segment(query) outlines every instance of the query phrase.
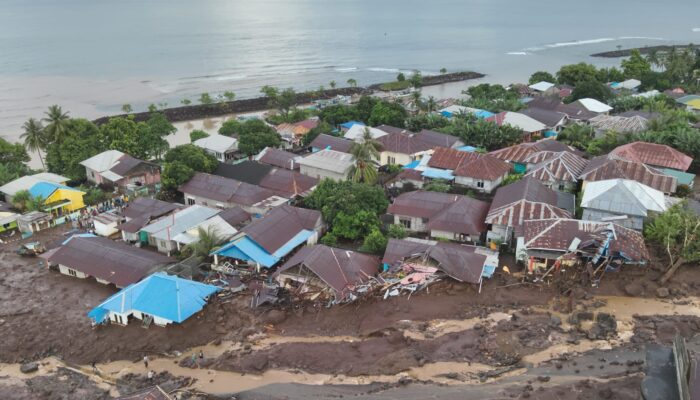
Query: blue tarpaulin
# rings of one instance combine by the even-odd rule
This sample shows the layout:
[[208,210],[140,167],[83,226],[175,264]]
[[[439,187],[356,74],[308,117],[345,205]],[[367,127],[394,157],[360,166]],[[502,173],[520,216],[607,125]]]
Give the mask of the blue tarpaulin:
[[489,118],[495,115],[494,113],[485,110],[481,110],[474,113],[474,114],[477,118],[484,119]]
[[466,145],[464,146],[459,147],[455,150],[466,152],[473,152],[477,150],[477,148],[473,146]]
[[556,131],[550,130],[544,132],[544,136],[545,138],[556,137],[558,135]]
[[403,166],[403,169],[415,169],[420,164],[421,160],[415,160]]
[[355,125],[365,126],[365,124],[359,121],[349,121],[339,125],[343,128],[348,129],[349,129],[353,127]]
[[454,178],[451,170],[445,170],[433,168],[427,168],[422,174],[422,176],[427,178],[436,179],[453,180]]
[[482,271],[482,277],[489,278],[491,278],[495,272],[495,271],[497,267],[492,265],[485,265]]
[[136,311],[166,320],[178,323],[182,322],[203,308],[209,296],[219,291],[218,287],[168,275],[162,272],[158,272],[137,283],[128,286],[105,301],[90,312],[88,316],[98,323],[104,322],[110,312],[128,315]]

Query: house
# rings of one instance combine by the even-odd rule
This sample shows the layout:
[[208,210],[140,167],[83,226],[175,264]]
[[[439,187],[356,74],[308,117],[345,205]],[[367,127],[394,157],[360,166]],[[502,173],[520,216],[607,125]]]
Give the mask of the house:
[[20,232],[24,234],[31,234],[49,228],[53,225],[53,219],[51,215],[47,213],[38,211],[31,211],[22,215],[17,218],[17,226]]
[[259,186],[215,175],[203,173],[196,173],[189,181],[179,187],[178,190],[183,193],[186,205],[195,205],[195,204],[223,209],[235,207],[240,207],[253,214],[263,214],[269,210],[270,205],[284,204],[287,200],[276,196],[272,191]]
[[542,139],[535,142],[518,144],[490,152],[490,155],[512,164],[513,168],[516,173],[526,173],[530,165],[527,160],[534,154],[542,151],[552,152],[560,152],[564,151],[573,152],[578,154],[578,151],[567,145],[554,139]]
[[539,219],[525,221],[522,247],[515,252],[520,261],[529,260],[528,264],[531,269],[538,268],[546,269],[554,264],[557,260],[566,265],[570,265],[577,260],[590,261],[595,265],[604,258],[620,264],[643,264],[650,259],[643,235],[639,232],[611,222],[602,222],[584,221],[572,219]]
[[359,125],[355,124],[349,129],[345,132],[344,137],[346,140],[356,141],[362,138],[364,135],[365,130],[369,130],[372,138],[377,139],[388,134],[386,131],[376,128]]
[[106,237],[110,237],[119,233],[118,225],[122,223],[124,219],[123,217],[118,215],[111,211],[109,211],[97,215],[92,218],[93,223],[94,227],[94,233],[99,236]]
[[182,251],[182,248],[188,245],[198,242],[200,238],[200,229],[205,232],[214,234],[218,238],[223,241],[228,240],[236,234],[238,230],[221,217],[216,215],[198,224],[193,226],[182,232],[174,236],[172,240],[176,243],[177,251]]
[[193,144],[203,149],[208,153],[216,158],[220,162],[225,162],[235,158],[235,154],[238,149],[238,140],[232,137],[216,134],[196,140]]
[[409,187],[406,185],[413,185],[413,187],[418,189],[422,188],[424,183],[424,179],[422,175],[422,171],[419,171],[415,169],[409,168],[404,167],[396,176],[392,178],[385,184],[390,187],[401,188]]
[[436,192],[420,191],[414,191],[400,194],[389,207],[387,213],[393,215],[394,224],[401,225],[409,232],[416,233],[427,233],[432,237],[467,242],[480,242],[482,234],[486,232],[487,228],[483,223],[489,208],[489,204],[466,196]]
[[219,287],[201,283],[158,272],[151,275],[139,282],[132,284],[110,297],[92,310],[88,314],[95,324],[100,324],[108,322],[126,326],[132,318],[140,320],[147,326],[152,322],[159,326],[164,326],[174,323],[182,323],[203,308],[210,296],[221,290]]
[[606,114],[610,112],[613,108],[610,106],[595,99],[589,98],[584,98],[576,101],[573,104],[577,105],[592,113],[599,114]]
[[532,90],[532,91],[541,95],[553,94],[557,94],[558,90],[555,85],[556,84],[544,81],[541,81],[534,84],[529,85],[528,88]]
[[10,211],[4,211],[0,210],[0,233],[7,232],[18,228],[18,220],[21,215]]
[[576,189],[579,177],[587,165],[588,161],[576,154],[566,151],[560,152],[539,152],[532,155],[525,160],[526,163],[535,165],[524,176],[537,179],[550,188],[561,191],[572,191]]
[[221,210],[207,207],[200,205],[192,205],[159,219],[144,227],[138,232],[142,242],[146,239],[149,245],[157,248],[159,252],[169,254],[177,250],[177,244],[173,239],[178,235],[187,231],[219,213]]
[[327,178],[338,181],[342,181],[346,180],[349,172],[354,164],[354,158],[350,154],[337,151],[324,149],[299,160],[301,174],[313,177],[320,180]]
[[299,172],[286,169],[274,168],[258,183],[260,187],[270,190],[277,196],[287,199],[293,199],[297,197],[305,197],[310,194],[319,183],[319,179],[310,176],[304,175]]
[[499,186],[512,169],[509,164],[497,158],[488,155],[475,152],[469,152],[452,149],[442,148],[436,148],[430,157],[427,164],[429,168],[442,169],[450,171],[456,184],[482,192],[489,193]]
[[632,91],[636,90],[640,87],[642,83],[639,80],[635,79],[628,79],[626,80],[618,83],[618,85],[613,89],[619,89],[632,90]]
[[561,132],[568,122],[569,120],[567,115],[558,111],[538,108],[527,108],[518,112],[540,122],[544,125],[546,130],[557,132],[555,133]]
[[643,142],[634,142],[619,146],[612,151],[610,155],[624,160],[644,163],[653,167],[674,169],[680,171],[687,171],[690,167],[693,161],[692,157],[686,155],[670,146],[659,144]]
[[596,137],[601,137],[610,131],[614,131],[618,133],[637,133],[647,130],[648,124],[649,121],[644,117],[637,115],[629,117],[619,116],[613,116],[602,114],[590,119],[589,122],[590,126],[594,128]]
[[299,246],[315,244],[325,228],[320,211],[299,208],[286,205],[282,205],[272,210],[266,215],[246,226],[229,242],[213,252],[215,262],[218,266],[220,258],[231,259],[236,265],[240,264],[253,265],[258,269],[262,267],[269,268],[273,266]]
[[583,193],[580,205],[583,209],[582,220],[595,221],[614,222],[631,229],[642,230],[644,221],[655,213],[665,212],[671,205],[662,192],[633,180],[617,179],[588,182]]
[[575,198],[573,194],[555,191],[545,186],[538,180],[527,177],[513,183],[502,187],[498,189],[485,219],[485,223],[491,226],[486,238],[490,242],[503,242],[510,243],[512,238],[522,238],[524,221],[531,219],[556,218],[569,218],[573,215],[575,204]]
[[358,285],[365,283],[379,272],[380,259],[374,256],[353,251],[329,247],[324,245],[317,244],[312,246],[303,247],[278,269],[273,276],[280,286],[285,288],[294,293],[303,295],[307,298],[317,296],[319,292],[330,293],[336,302],[347,299]]
[[397,270],[405,264],[417,264],[421,266],[428,266],[436,268],[457,281],[480,285],[484,276],[491,276],[498,265],[498,253],[494,252],[482,247],[461,244],[411,239],[390,239],[382,261],[386,270]]
[[217,215],[220,217],[230,225],[237,229],[239,229],[248,224],[252,219],[252,215],[244,210],[240,207],[234,207],[222,211]]
[[88,181],[96,185],[107,185],[116,187],[124,192],[133,191],[142,187],[151,187],[160,184],[160,167],[158,164],[138,159],[117,150],[108,150],[99,154],[80,162],[86,169],[86,176]]
[[275,129],[284,141],[288,142],[294,145],[298,145],[301,141],[302,137],[318,126],[319,122],[318,117],[316,117],[293,123],[285,123],[278,125]]
[[147,244],[149,239],[145,233],[140,237],[139,234],[142,228],[159,218],[169,214],[183,207],[179,204],[170,203],[154,199],[144,197],[140,197],[131,201],[122,209],[121,214],[125,221],[116,227],[122,233],[122,238],[125,242]]
[[541,137],[544,132],[547,128],[544,124],[535,119],[534,119],[527,115],[515,112],[505,111],[488,118],[486,118],[486,121],[492,122],[498,125],[498,126],[509,125],[523,132],[523,141],[529,141],[534,138]]
[[258,185],[267,174],[276,167],[253,160],[246,160],[235,164],[227,164],[223,163],[219,164],[212,174],[215,175],[254,185]]
[[362,122],[358,121],[351,120],[353,121],[348,121],[339,125],[338,127],[342,133],[344,133],[355,125],[365,126],[366,125]]
[[62,215],[76,211],[85,207],[83,200],[83,196],[85,192],[66,186],[50,182],[38,182],[28,190],[32,198],[39,198],[44,199],[43,211],[49,212],[55,215]]
[[258,162],[280,168],[292,170],[298,170],[299,166],[295,161],[301,157],[293,153],[284,150],[266,147],[254,158]]
[[105,284],[112,284],[121,288],[135,283],[157,270],[175,261],[169,257],[105,238],[88,234],[72,236],[46,258],[48,265],[57,265],[62,274],[84,279],[92,276],[99,282]]
[[0,187],[0,193],[3,193],[5,197],[5,202],[12,203],[13,196],[18,192],[28,190],[36,184],[40,182],[44,182],[57,184],[65,186],[70,179],[66,177],[51,173],[44,172],[36,174],[24,176],[11,181]]
[[675,192],[677,187],[677,178],[662,170],[650,167],[640,162],[627,161],[606,155],[593,158],[579,175],[579,179],[583,181],[582,189],[585,190],[586,185],[591,182],[614,179],[620,179],[633,180],[667,194],[671,194]]
[[433,149],[439,147],[450,148],[463,146],[465,144],[454,136],[428,130],[424,130],[418,133],[413,133],[405,130],[397,131],[397,128],[381,126],[382,129],[393,128],[390,133],[377,139],[382,146],[380,154],[380,164],[383,165],[393,164],[404,165],[416,160],[420,160],[424,155],[432,153]]
[[559,99],[541,96],[542,97],[537,97],[528,103],[528,109],[542,109],[554,111],[562,113],[566,115],[570,121],[579,122],[586,122],[600,113],[590,111],[578,103],[564,104]]
[[353,141],[338,137],[325,134],[319,134],[310,144],[311,149],[314,153],[319,151],[325,149],[333,150],[345,153],[349,153],[354,143]]

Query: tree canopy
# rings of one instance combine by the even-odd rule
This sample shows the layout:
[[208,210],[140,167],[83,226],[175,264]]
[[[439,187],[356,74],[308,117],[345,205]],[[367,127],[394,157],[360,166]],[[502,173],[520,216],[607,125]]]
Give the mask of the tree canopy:
[[658,244],[666,251],[669,261],[666,271],[661,278],[661,284],[665,283],[681,265],[700,261],[700,218],[693,212],[687,209],[684,204],[678,204],[657,216],[651,223],[647,225],[644,232],[647,239]]
[[531,75],[528,82],[530,85],[541,82],[545,82],[556,83],[556,79],[551,73],[544,71],[537,71]]
[[384,101],[381,101],[372,108],[368,123],[373,126],[384,125],[382,124],[403,128],[405,125],[405,121],[408,115],[404,107],[398,103],[392,103]]
[[191,179],[196,172],[201,172],[212,173],[218,164],[218,161],[204,150],[196,146],[189,144],[173,147],[165,154],[164,159],[163,171],[161,175],[161,180],[164,188],[168,190],[174,190],[178,187]]

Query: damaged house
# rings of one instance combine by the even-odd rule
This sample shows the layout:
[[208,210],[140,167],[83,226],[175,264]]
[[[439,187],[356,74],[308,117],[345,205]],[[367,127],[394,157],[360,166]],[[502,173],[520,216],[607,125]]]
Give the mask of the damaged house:
[[430,237],[466,242],[482,242],[482,235],[488,230],[484,222],[490,204],[466,196],[453,194],[425,191],[414,191],[400,194],[389,207],[387,213],[394,216],[394,224],[401,225],[409,232],[422,233],[428,233]]
[[122,210],[121,214],[125,221],[116,227],[121,232],[122,238],[125,242],[147,244],[148,240],[147,234],[140,234],[141,229],[157,219],[178,210],[184,206],[178,204],[170,203],[154,199],[143,197],[139,197],[128,203]]
[[213,252],[214,258],[214,264],[219,265],[220,260],[225,259],[224,263],[255,266],[257,270],[262,267],[269,268],[275,265],[299,246],[315,244],[325,228],[322,217],[319,211],[294,207],[287,205],[282,205],[272,210],[266,215],[246,226],[229,242]]
[[439,271],[456,280],[462,282],[480,285],[483,277],[491,277],[498,265],[498,253],[482,247],[452,243],[430,241],[414,239],[390,239],[382,261],[386,272],[403,271],[409,275],[402,278],[402,284],[419,283]]
[[99,282],[105,284],[113,284],[119,288],[128,286],[139,281],[148,275],[175,261],[161,254],[142,249],[102,237],[86,234],[84,235],[75,235],[63,242],[62,246],[48,252],[44,256],[49,266],[57,266],[61,274],[83,279],[93,277]]
[[379,272],[380,261],[378,257],[353,251],[339,249],[318,244],[311,246],[303,247],[278,269],[273,278],[282,286],[297,294],[313,300],[317,298],[331,298],[338,302],[353,296],[352,293],[358,285],[365,283]]
[[595,264],[602,259],[621,264],[643,264],[650,259],[644,240],[643,235],[639,232],[611,222],[604,222],[584,221],[572,219],[539,219],[525,221],[524,230],[524,241],[522,246],[515,252],[519,261],[528,261],[531,269],[540,268],[548,268],[557,260],[566,265],[572,264],[578,260],[590,260]]

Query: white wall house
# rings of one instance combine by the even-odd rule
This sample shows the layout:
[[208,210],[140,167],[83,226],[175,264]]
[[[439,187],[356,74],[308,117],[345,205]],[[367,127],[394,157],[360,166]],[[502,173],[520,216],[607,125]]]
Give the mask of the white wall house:
[[300,166],[300,173],[304,175],[310,176],[320,180],[327,178],[339,181],[346,180],[349,172],[353,164],[353,156],[347,153],[326,149],[324,149],[301,159],[297,162]]
[[238,148],[238,142],[236,138],[216,134],[197,140],[192,144],[205,150],[216,158],[220,162],[225,162],[234,158],[234,155]]

